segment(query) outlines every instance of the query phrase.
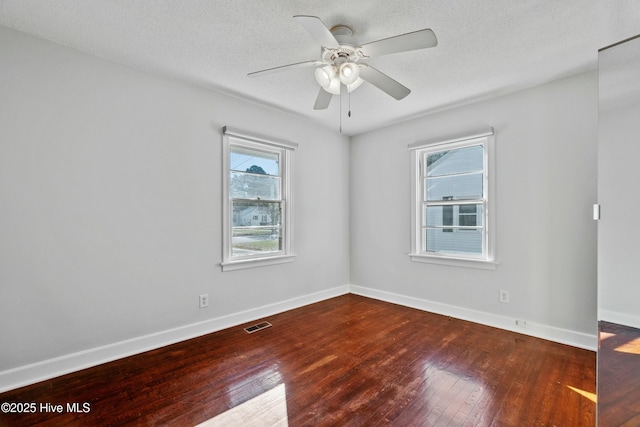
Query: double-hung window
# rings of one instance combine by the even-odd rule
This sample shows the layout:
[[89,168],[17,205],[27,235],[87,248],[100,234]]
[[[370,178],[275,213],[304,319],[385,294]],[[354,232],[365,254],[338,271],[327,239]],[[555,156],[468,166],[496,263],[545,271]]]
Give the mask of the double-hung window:
[[223,133],[223,260],[221,264],[224,271],[293,261],[293,230],[292,169],[293,153],[298,144],[255,135],[225,127]]
[[493,167],[492,153],[493,149],[493,129],[466,136],[420,143],[410,145],[412,168],[412,211],[411,258],[415,261],[429,262],[485,268],[495,268],[494,251],[494,238]]

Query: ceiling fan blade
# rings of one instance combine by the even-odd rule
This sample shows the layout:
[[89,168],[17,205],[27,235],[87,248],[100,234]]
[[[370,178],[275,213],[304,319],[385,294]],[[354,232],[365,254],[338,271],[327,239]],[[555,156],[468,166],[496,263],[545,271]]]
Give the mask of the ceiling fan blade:
[[366,57],[380,56],[382,55],[413,50],[433,47],[437,46],[437,39],[434,33],[431,29],[424,29],[418,31],[404,34],[368,43],[361,46],[361,50]]
[[317,97],[314,105],[314,109],[316,110],[320,110],[327,109],[329,105],[333,95],[322,88],[321,87]]
[[271,68],[254,72],[248,73],[248,77],[255,77],[265,75],[282,71],[290,69],[303,68],[324,64],[320,61],[307,61]]
[[333,48],[337,48],[341,45],[325,25],[317,16],[295,15],[293,18],[310,33],[311,36],[324,47]]
[[362,64],[363,65],[360,70],[360,77],[366,81],[372,84],[389,95],[398,100],[405,98],[412,91],[390,77],[376,69],[368,65]]

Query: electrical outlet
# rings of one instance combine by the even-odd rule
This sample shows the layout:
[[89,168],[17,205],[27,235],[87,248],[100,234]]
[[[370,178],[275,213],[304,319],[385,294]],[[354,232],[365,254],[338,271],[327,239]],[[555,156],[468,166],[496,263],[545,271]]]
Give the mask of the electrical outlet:
[[499,301],[502,303],[509,303],[509,292],[505,290],[500,290],[499,295]]
[[527,322],[524,320],[516,320],[516,325],[520,327],[525,328],[527,327]]
[[200,308],[204,308],[208,307],[209,303],[208,294],[201,294],[199,297],[199,306]]

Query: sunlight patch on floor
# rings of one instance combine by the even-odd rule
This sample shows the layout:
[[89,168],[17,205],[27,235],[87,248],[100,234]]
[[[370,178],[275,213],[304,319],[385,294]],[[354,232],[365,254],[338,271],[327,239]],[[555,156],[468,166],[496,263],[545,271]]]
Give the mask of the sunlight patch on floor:
[[594,393],[588,392],[575,387],[570,386],[566,386],[570,389],[595,403],[597,402],[597,395]]
[[615,337],[616,335],[617,334],[606,332],[601,331],[600,330],[599,335],[600,340],[604,340],[611,337]]
[[640,355],[640,338],[636,338],[632,340],[616,348],[615,347],[615,351],[620,352],[632,354]]
[[288,427],[288,420],[285,384],[280,384],[274,388],[261,394],[210,419],[196,426],[197,427],[234,427],[238,426],[247,427],[261,427],[265,426]]

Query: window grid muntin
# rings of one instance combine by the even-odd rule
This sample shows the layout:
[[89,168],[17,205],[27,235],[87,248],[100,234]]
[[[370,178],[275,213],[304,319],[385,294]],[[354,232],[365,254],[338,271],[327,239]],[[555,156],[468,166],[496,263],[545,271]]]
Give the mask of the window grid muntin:
[[[435,228],[451,228],[455,227],[464,228],[483,228],[485,224],[484,222],[485,218],[486,203],[482,201],[468,200],[451,203],[431,203],[423,202],[422,219],[422,227]],[[459,225],[459,217],[467,213],[462,213],[458,210],[457,215],[454,211],[453,217],[458,217],[458,225],[454,224],[444,224],[441,226],[431,224],[429,226],[428,219],[429,217],[427,211],[429,207],[437,207],[439,206],[461,207],[464,206],[481,206],[482,213],[481,211],[480,217],[481,225],[471,226],[463,226]],[[477,215],[477,210],[475,214]]]

